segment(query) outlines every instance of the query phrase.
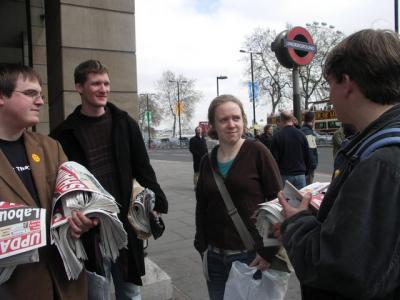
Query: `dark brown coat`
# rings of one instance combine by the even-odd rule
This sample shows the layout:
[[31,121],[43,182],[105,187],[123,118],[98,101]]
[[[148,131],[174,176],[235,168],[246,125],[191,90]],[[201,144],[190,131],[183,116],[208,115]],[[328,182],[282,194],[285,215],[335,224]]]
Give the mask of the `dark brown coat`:
[[[64,300],[69,299],[87,299],[87,288],[85,272],[82,272],[78,280],[72,281],[68,281],[62,261],[55,246],[54,245],[44,247],[40,249],[40,262],[21,265],[16,268],[9,280],[0,286],[0,299],[11,299],[15,300],[22,299],[26,300],[31,299],[49,300],[56,299]],[[37,191],[41,206],[47,210],[47,226],[48,228],[51,210],[52,199],[58,168],[60,164],[66,161],[66,157],[61,147],[57,142],[50,138],[39,134],[28,132],[24,132],[24,141],[26,149],[27,157],[30,163],[33,178]],[[37,207],[37,205],[24,185],[12,168],[2,151],[0,149],[0,200],[23,204],[33,207]],[[41,159],[36,161],[32,159],[34,153]]]

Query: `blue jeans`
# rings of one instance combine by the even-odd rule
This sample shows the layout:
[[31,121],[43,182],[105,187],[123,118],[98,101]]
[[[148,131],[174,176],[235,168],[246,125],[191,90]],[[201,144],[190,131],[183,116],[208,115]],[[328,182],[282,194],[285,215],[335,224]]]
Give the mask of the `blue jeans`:
[[118,262],[113,263],[111,259],[104,258],[104,268],[106,276],[110,285],[111,285],[111,277],[114,283],[115,297],[116,300],[141,300],[141,296],[140,291],[141,287],[132,283],[128,282],[124,282],[123,278],[122,269]]
[[298,189],[300,189],[306,186],[306,178],[304,174],[300,175],[296,175],[292,176],[282,175],[282,179],[284,184],[286,180],[290,182],[292,184]]
[[218,254],[210,250],[206,252],[207,258],[208,273],[209,279],[207,282],[208,291],[210,300],[223,300],[225,289],[225,285],[233,262],[238,261],[249,264],[254,260],[255,256],[255,252],[244,252],[239,254],[229,255],[224,255]]

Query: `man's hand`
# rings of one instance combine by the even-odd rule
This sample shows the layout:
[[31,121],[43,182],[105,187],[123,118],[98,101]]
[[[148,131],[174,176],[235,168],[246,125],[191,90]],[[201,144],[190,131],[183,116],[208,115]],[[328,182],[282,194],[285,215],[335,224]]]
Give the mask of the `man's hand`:
[[281,223],[274,223],[276,224],[272,224],[272,231],[274,236],[279,240],[281,240],[281,233],[280,229],[281,227]]
[[99,221],[97,218],[90,219],[79,212],[73,211],[70,218],[69,217],[68,221],[70,225],[70,230],[71,236],[75,239],[79,239],[83,233],[84,233],[88,231],[98,225]]
[[251,262],[249,266],[252,267],[257,267],[260,271],[264,271],[267,270],[270,265],[270,263],[269,263],[265,260],[257,253],[255,259]]
[[153,215],[153,216],[157,217],[161,217],[162,213],[152,210],[151,212]]
[[281,190],[278,194],[278,197],[279,201],[283,208],[283,212],[286,219],[300,212],[308,209],[309,204],[311,200],[311,193],[306,193],[303,197],[301,202],[299,206],[296,208],[290,205],[286,199],[284,194]]

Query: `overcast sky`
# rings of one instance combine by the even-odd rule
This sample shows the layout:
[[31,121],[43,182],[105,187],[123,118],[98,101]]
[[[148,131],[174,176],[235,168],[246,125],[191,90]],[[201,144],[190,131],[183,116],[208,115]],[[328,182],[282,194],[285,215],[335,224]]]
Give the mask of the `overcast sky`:
[[[164,71],[170,70],[177,75],[181,74],[188,78],[196,80],[196,89],[202,92],[204,96],[197,106],[193,121],[193,128],[198,122],[207,120],[207,109],[210,102],[216,95],[216,76],[221,75],[228,76],[228,79],[219,81],[220,94],[228,93],[237,96],[245,105],[248,119],[252,120],[252,107],[249,101],[246,82],[251,79],[245,75],[246,64],[243,60],[245,54],[239,52],[247,36],[251,34],[255,28],[260,27],[274,29],[278,32],[284,30],[287,23],[297,26],[303,26],[312,21],[325,22],[348,35],[363,28],[394,28],[394,0],[388,0],[246,0],[136,0],[136,37],[138,88],[139,93],[155,92],[155,83]],[[261,100],[256,112],[257,121],[265,120],[267,112],[266,98]]]

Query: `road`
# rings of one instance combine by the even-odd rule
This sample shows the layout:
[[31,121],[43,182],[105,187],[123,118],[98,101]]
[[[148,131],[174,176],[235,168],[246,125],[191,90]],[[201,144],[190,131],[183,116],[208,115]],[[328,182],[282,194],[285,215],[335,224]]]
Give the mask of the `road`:
[[[159,160],[183,162],[192,162],[192,157],[188,149],[153,149],[148,151],[151,159]],[[331,175],[333,169],[332,165],[333,167],[332,147],[328,146],[318,147],[319,159],[319,164],[317,168],[316,172],[322,174]]]

